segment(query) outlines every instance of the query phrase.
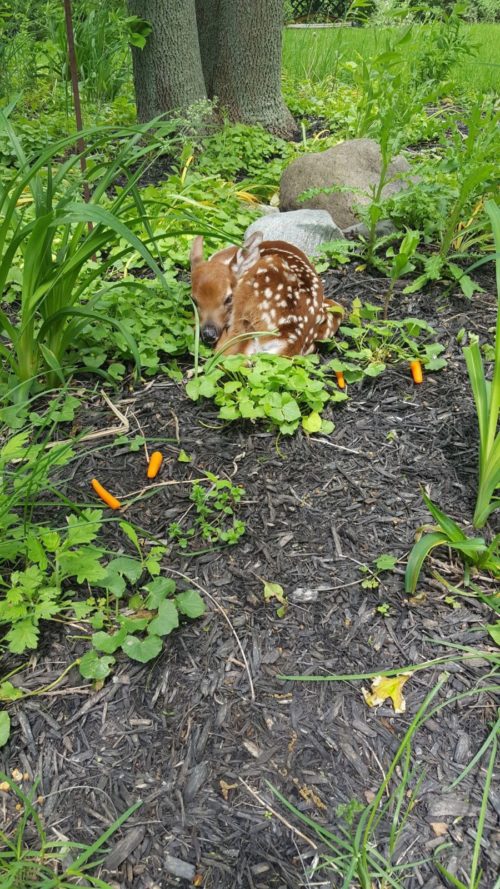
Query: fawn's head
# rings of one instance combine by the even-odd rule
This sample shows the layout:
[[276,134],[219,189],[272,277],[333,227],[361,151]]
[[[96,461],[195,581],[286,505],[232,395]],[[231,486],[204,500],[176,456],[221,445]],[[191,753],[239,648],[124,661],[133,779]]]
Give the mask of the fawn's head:
[[230,321],[233,292],[239,280],[260,258],[259,246],[262,240],[262,233],[256,231],[240,248],[230,247],[215,254],[208,260],[203,259],[203,239],[200,235],[194,239],[190,255],[191,265],[192,297],[199,311],[201,336],[206,345],[214,346]]

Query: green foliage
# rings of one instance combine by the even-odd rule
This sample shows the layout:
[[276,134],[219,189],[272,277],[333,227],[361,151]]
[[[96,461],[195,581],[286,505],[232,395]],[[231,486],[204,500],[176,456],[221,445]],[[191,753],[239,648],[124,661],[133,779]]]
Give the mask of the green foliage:
[[0,779],[8,785],[12,796],[16,798],[21,814],[10,822],[5,820],[0,833],[0,884],[7,889],[64,889],[84,885],[97,889],[112,889],[111,885],[98,876],[102,862],[102,852],[107,849],[107,842],[141,805],[141,801],[134,803],[92,844],[87,845],[67,840],[49,840],[39,811],[37,799],[38,781],[26,792],[12,779],[4,773],[0,773]]
[[[161,649],[161,639],[179,625],[179,614],[191,618],[200,616],[204,610],[203,602],[195,591],[175,593],[175,582],[160,576],[160,560],[165,551],[163,547],[154,547],[146,557],[121,556],[108,560],[106,550],[97,542],[102,522],[102,510],[85,509],[78,516],[69,515],[65,529],[58,531],[38,526],[36,535],[30,531],[26,541],[27,567],[13,572],[1,582],[5,592],[0,605],[0,627],[4,629],[3,642],[12,653],[19,654],[38,647],[41,621],[57,617],[88,621],[99,631],[92,636],[93,649],[81,658],[80,669],[85,678],[102,679],[110,673],[114,658],[97,656],[96,650],[111,655],[119,647],[133,659],[144,662],[157,655]],[[77,589],[84,584],[92,592],[83,601]],[[149,580],[140,587],[141,578],[145,575]],[[129,594],[139,587],[146,592]],[[123,598],[129,590],[128,601]]]
[[196,619],[205,613],[204,601],[196,590],[192,589],[176,592],[176,584],[172,579],[155,575],[130,598],[127,609],[112,613],[113,600],[109,598],[111,593],[117,603],[125,591],[124,578],[130,580],[130,571],[134,582],[138,582],[143,573],[143,566],[135,560],[128,559],[128,566],[119,558],[108,563],[106,577],[100,582],[108,596],[106,610],[101,602],[101,610],[96,611],[90,621],[98,629],[91,637],[92,648],[80,659],[80,671],[84,678],[102,680],[108,676],[115,662],[114,654],[120,649],[133,660],[145,663],[156,657],[163,648],[163,638],[179,627],[181,618]]
[[476,55],[477,47],[470,39],[463,26],[465,14],[469,3],[459,2],[453,4],[450,9],[439,10],[435,8],[427,14],[426,41],[421,43],[415,59],[415,76],[419,82],[430,82],[440,85],[441,92],[443,92],[451,70],[458,63],[469,57]]
[[[38,647],[41,622],[55,619],[89,622],[98,633],[93,650],[82,657],[82,674],[87,678],[105,678],[110,672],[118,645],[132,658],[145,661],[159,652],[162,637],[179,625],[179,617],[194,618],[203,614],[204,604],[195,591],[176,591],[174,582],[160,576],[165,547],[153,547],[143,555],[135,529],[123,520],[119,526],[138,552],[136,557],[121,555],[111,558],[100,539],[103,517],[102,510],[88,508],[68,515],[62,528],[33,520],[33,515],[45,490],[51,491],[68,505],[53,478],[54,471],[71,459],[74,451],[66,444],[46,448],[48,434],[41,443],[30,443],[28,430],[8,436],[0,451],[0,591],[0,643],[12,653],[19,654]],[[243,490],[210,475],[212,486],[205,500],[193,488],[193,498],[197,505],[199,526],[204,537],[234,542],[243,531],[243,523],[234,520],[232,507],[241,497]],[[10,699],[4,683],[0,687],[0,699]],[[108,657],[103,659],[96,651],[104,652]]]
[[498,428],[500,413],[500,208],[491,200],[485,208],[491,220],[496,249],[497,318],[496,323],[492,380],[487,380],[479,343],[477,339],[463,349],[477,413],[479,436],[479,475],[477,497],[473,521],[475,528],[483,527],[491,513],[500,506],[500,432]]
[[338,336],[326,346],[339,356],[323,362],[316,355],[287,358],[262,353],[250,358],[240,355],[225,357],[217,356],[207,362],[200,372],[186,384],[186,395],[196,401],[201,397],[212,398],[219,409],[219,416],[225,420],[263,420],[268,427],[286,435],[294,434],[300,426],[307,433],[329,434],[334,428],[333,423],[321,415],[329,404],[346,400],[347,394],[337,388],[336,373],[343,372],[346,382],[353,383],[377,376],[386,369],[387,364],[419,359],[431,371],[445,367],[446,361],[441,355],[445,348],[438,343],[428,341],[435,333],[426,322],[414,318],[392,321],[379,319],[380,308],[354,299],[349,323],[341,325]]
[[283,434],[293,434],[302,422],[308,431],[332,432],[333,424],[320,416],[329,401],[343,401],[347,396],[338,390],[332,378],[326,378],[317,356],[299,356],[291,359],[261,354],[249,359],[239,355],[228,357],[217,362],[208,362],[198,376],[188,382],[186,386],[186,394],[193,399],[213,397],[221,418],[227,420],[243,419],[254,422],[259,419],[264,420],[268,427],[277,429]]
[[278,188],[284,161],[296,153],[293,145],[272,135],[261,127],[238,124],[230,125],[226,123],[221,130],[203,141],[201,153],[196,165],[198,170],[211,172],[216,171],[222,177],[229,180],[240,179],[240,190],[248,190],[262,198],[271,196]]
[[364,564],[359,566],[362,574],[366,575],[360,584],[363,589],[378,589],[380,585],[380,573],[387,571],[392,571],[395,567],[397,563],[397,558],[390,553],[384,553],[379,556],[371,566]]
[[[4,34],[0,42],[0,58],[3,62],[1,80],[4,92],[8,93],[58,86],[62,87],[67,105],[69,101],[70,78],[63,4],[58,0],[2,0],[2,14]],[[114,101],[130,78],[131,70],[129,45],[143,46],[151,27],[137,16],[125,16],[122,0],[112,0],[103,4],[98,0],[80,0],[73,8],[73,24],[79,80],[84,97],[99,104]]]
[[36,649],[39,641],[40,621],[49,620],[65,611],[74,595],[72,584],[92,583],[104,577],[106,572],[101,560],[105,551],[94,543],[102,524],[102,511],[86,509],[79,516],[69,515],[65,529],[57,531],[39,525],[29,530],[25,541],[20,545],[17,532],[13,535],[14,541],[2,545],[4,560],[9,563],[21,558],[20,546],[24,549],[26,567],[13,571],[1,580],[1,586],[4,592],[0,604],[0,626],[3,630],[3,641],[12,653],[21,653],[28,649]]
[[446,361],[442,356],[444,348],[441,344],[429,341],[436,333],[426,321],[415,318],[409,318],[396,321],[380,319],[381,308],[368,303],[363,304],[356,298],[353,302],[348,324],[341,325],[338,337],[332,341],[330,345],[334,352],[339,352],[339,358],[330,362],[331,370],[343,372],[346,382],[352,383],[360,381],[365,377],[375,377],[384,371],[389,363],[400,363],[419,359],[428,371],[437,371],[446,366]]
[[234,545],[245,532],[245,523],[235,517],[235,510],[245,493],[245,489],[233,485],[230,481],[219,478],[211,473],[206,473],[206,477],[211,483],[210,488],[200,483],[194,483],[191,490],[190,497],[195,509],[194,519],[190,511],[188,515],[188,524],[175,522],[170,524],[168,530],[168,535],[171,540],[176,542],[180,549],[184,550],[198,538],[202,545]]
[[[4,290],[18,257],[21,261],[19,278],[20,303],[16,318],[11,318],[7,312],[0,310],[0,328],[11,348],[0,342],[0,353],[12,373],[6,383],[16,401],[26,398],[38,377],[45,376],[48,387],[65,380],[65,360],[70,344],[77,341],[83,324],[96,317],[103,319],[96,310],[96,299],[83,306],[83,298],[92,282],[103,273],[110,261],[88,265],[98,253],[109,248],[121,237],[127,244],[121,255],[133,246],[160,279],[163,275],[149,251],[128,226],[145,211],[130,177],[126,189],[112,201],[109,210],[99,205],[118,172],[131,157],[132,149],[144,131],[139,129],[135,137],[128,141],[113,165],[98,180],[88,203],[78,199],[78,179],[67,180],[78,159],[76,154],[53,170],[53,157],[70,146],[72,140],[66,140],[48,148],[34,163],[29,164],[14,129],[5,115],[0,111],[0,129],[7,133],[16,154],[19,167],[0,190],[0,207],[4,220],[0,230],[0,292]],[[134,343],[122,327],[121,334],[129,338],[129,346],[139,366],[139,357]],[[30,197],[26,203],[22,200],[27,191]]]
[[425,561],[435,547],[444,545],[459,553],[464,562],[467,580],[469,578],[471,568],[491,572],[493,576],[500,578],[500,535],[496,535],[492,542],[488,545],[484,538],[469,538],[461,529],[459,525],[435,505],[426,494],[422,493],[424,501],[436,523],[437,529],[421,537],[414,545],[409,556],[405,577],[405,589],[407,593],[414,594],[422,568]]
[[[90,370],[105,367],[107,375],[114,380],[122,380],[129,364],[135,359],[130,342],[135,342],[143,373],[148,377],[158,373],[175,373],[172,358],[195,352],[195,335],[192,305],[189,296],[189,286],[177,281],[172,272],[166,272],[166,287],[156,282],[137,283],[135,278],[104,292],[99,302],[100,312],[104,318],[117,322],[118,328],[112,328],[108,322],[97,320],[81,329],[80,362]],[[73,356],[70,351],[68,358],[73,363]],[[113,361],[112,365],[106,364],[111,357]]]

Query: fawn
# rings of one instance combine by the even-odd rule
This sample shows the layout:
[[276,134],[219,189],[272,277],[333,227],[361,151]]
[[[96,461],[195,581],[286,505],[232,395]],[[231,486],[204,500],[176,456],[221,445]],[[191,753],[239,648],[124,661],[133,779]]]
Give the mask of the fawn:
[[207,262],[203,258],[203,237],[195,237],[191,251],[192,294],[200,315],[201,336],[208,345],[214,345],[226,354],[252,354],[264,352],[288,356],[308,354],[314,350],[315,341],[334,337],[342,318],[342,308],[335,302],[324,299],[322,282],[306,255],[294,245],[279,241],[263,241],[262,233],[254,232],[239,249],[233,246],[217,252]]

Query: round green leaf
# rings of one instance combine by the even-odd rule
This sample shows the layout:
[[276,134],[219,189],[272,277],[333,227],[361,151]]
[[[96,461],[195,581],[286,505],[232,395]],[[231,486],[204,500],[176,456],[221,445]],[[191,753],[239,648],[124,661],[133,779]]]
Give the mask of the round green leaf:
[[132,659],[144,663],[148,662],[158,655],[162,648],[163,642],[159,636],[152,635],[148,635],[143,641],[133,636],[128,636],[122,645],[122,650]]
[[182,592],[177,595],[175,600],[180,613],[192,619],[198,618],[205,613],[206,607],[204,601],[198,592],[194,589],[190,589]]
[[312,412],[310,415],[302,418],[302,426],[304,430],[307,434],[311,434],[320,431],[322,424],[322,418],[318,412]]
[[83,656],[80,661],[79,667],[81,675],[87,679],[94,679],[101,680],[107,677],[111,672],[111,667],[115,662],[115,658],[111,656],[100,657],[93,648]]
[[164,636],[170,634],[173,630],[179,626],[179,621],[176,600],[168,599],[161,602],[159,606],[157,615],[149,624],[147,630],[148,634],[153,635]]
[[119,648],[125,639],[127,634],[127,631],[123,626],[118,632],[111,634],[102,631],[92,634],[92,646],[98,651],[104,652],[106,654],[112,654]]

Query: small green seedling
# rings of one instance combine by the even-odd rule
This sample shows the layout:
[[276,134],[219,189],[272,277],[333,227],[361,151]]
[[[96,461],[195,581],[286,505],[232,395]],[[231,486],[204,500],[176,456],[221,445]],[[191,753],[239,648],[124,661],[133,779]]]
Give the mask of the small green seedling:
[[277,583],[266,581],[264,581],[264,586],[263,593],[265,602],[268,602],[274,599],[280,604],[276,611],[277,616],[281,618],[285,616],[288,609],[288,600],[281,585]]

